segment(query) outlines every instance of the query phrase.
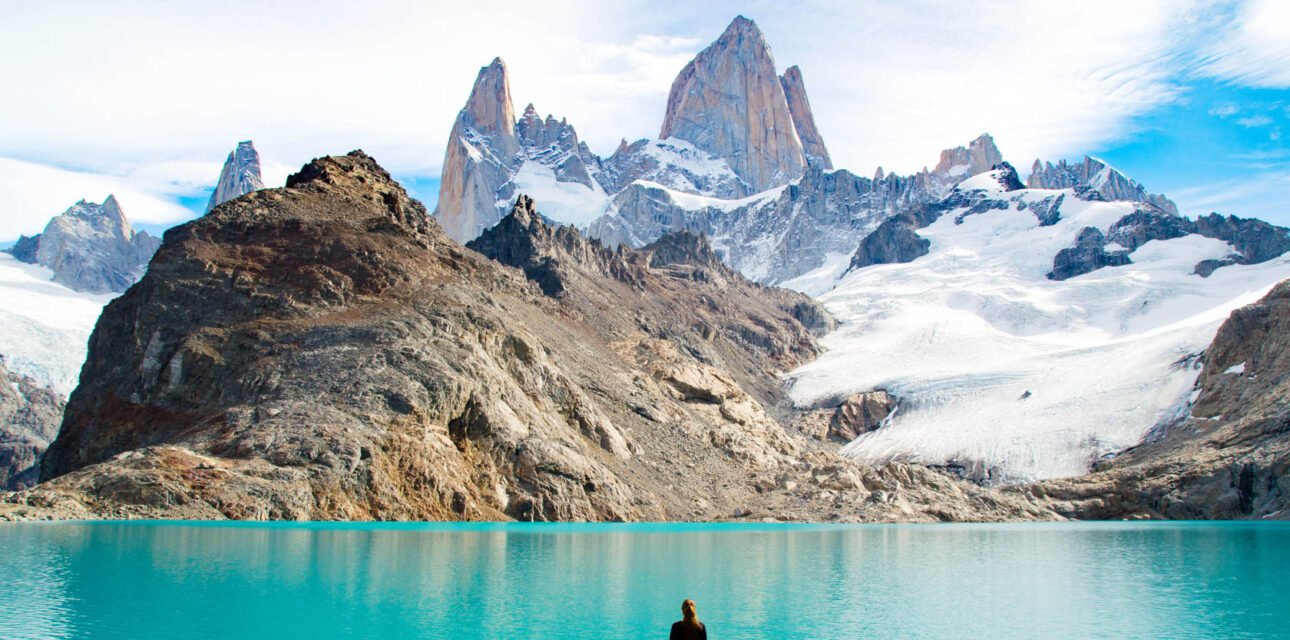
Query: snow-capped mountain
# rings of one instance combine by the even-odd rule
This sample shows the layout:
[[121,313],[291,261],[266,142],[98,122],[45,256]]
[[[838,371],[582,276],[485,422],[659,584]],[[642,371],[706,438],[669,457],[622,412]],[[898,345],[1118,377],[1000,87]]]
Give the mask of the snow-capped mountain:
[[259,154],[250,140],[239,142],[234,151],[230,152],[221,172],[218,183],[205,208],[205,213],[224,202],[258,189],[265,188],[262,179]]
[[501,218],[518,192],[542,201],[544,214],[559,222],[575,225],[610,245],[644,246],[670,231],[685,230],[708,235],[726,263],[761,283],[780,283],[828,263],[842,268],[858,242],[885,219],[906,206],[938,200],[958,181],[989,169],[1002,158],[988,134],[967,145],[944,151],[936,167],[907,177],[880,172],[872,179],[834,168],[812,113],[801,70],[794,65],[779,76],[764,36],[752,21],[740,16],[711,44],[682,69],[672,86],[659,138],[622,143],[608,159],[593,155],[566,121],[539,117],[532,105],[516,121],[505,64],[499,58],[480,70],[469,98],[453,126],[445,158],[437,217],[451,238],[467,241]]
[[1231,310],[1254,301],[1290,274],[1290,231],[1258,221],[1214,215],[1191,221],[1137,200],[1113,201],[1078,185],[1060,190],[1025,188],[1007,164],[960,183],[943,201],[909,210],[867,237],[851,261],[851,269],[820,299],[842,325],[823,340],[826,355],[790,374],[791,396],[799,406],[835,406],[850,394],[881,389],[898,398],[899,406],[880,428],[861,435],[843,451],[864,461],[903,460],[952,467],[979,481],[1004,482],[1083,474],[1101,457],[1124,450],[1187,414],[1204,349]]
[[61,214],[51,219],[42,233],[32,237],[22,237],[6,252],[21,262],[40,265],[52,271],[51,279],[77,291],[92,293],[122,292],[141,277],[148,261],[161,243],[161,239],[153,237],[145,232],[135,232],[114,196],[110,195],[102,204],[80,201]]
[[1168,213],[1177,214],[1178,210],[1174,202],[1161,194],[1149,194],[1145,188],[1105,162],[1086,155],[1082,163],[1069,164],[1064,160],[1059,161],[1056,165],[1035,160],[1027,184],[1032,189],[1059,189],[1074,188],[1078,190],[1089,189],[1098,193],[1106,200],[1119,200],[1145,202],[1151,204]]

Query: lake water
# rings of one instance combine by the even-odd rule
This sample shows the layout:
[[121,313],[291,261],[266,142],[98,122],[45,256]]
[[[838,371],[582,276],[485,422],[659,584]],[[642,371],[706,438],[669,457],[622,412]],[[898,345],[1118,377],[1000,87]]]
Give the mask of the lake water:
[[1290,638],[1290,523],[1121,523],[845,526],[771,525],[547,525],[377,524],[0,523],[0,638],[385,638],[665,638],[684,598],[693,598],[712,638]]

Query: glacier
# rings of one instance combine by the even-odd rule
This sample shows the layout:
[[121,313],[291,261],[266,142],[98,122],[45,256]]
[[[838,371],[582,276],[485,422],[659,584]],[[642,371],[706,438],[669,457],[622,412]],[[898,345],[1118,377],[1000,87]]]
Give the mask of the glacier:
[[[817,296],[841,325],[822,340],[825,355],[787,375],[791,400],[799,407],[831,407],[850,394],[882,388],[900,399],[899,409],[886,425],[845,445],[844,455],[873,463],[896,460],[948,467],[981,483],[1000,484],[1084,474],[1101,458],[1133,446],[1186,413],[1203,351],[1231,310],[1252,302],[1290,274],[1290,254],[1255,265],[1229,265],[1204,278],[1193,272],[1198,261],[1228,257],[1235,249],[1226,242],[1193,234],[1167,240],[1150,240],[1131,253],[1131,264],[1104,268],[1062,281],[1047,279],[1055,253],[1071,245],[1082,229],[1092,226],[1104,231],[1141,204],[1080,199],[1073,190],[1025,189],[1005,191],[991,172],[966,180],[956,188],[1006,203],[1006,207],[968,215],[968,206],[950,210],[917,234],[931,241],[930,253],[909,263],[876,265],[847,272],[826,292],[825,285],[842,261],[836,260],[785,284]],[[1063,193],[1058,221],[1045,227],[1027,205],[1049,202]]]
[[117,295],[79,292],[52,280],[53,272],[45,267],[21,263],[8,254],[0,252],[0,355],[9,371],[30,377],[38,384],[65,396],[76,386],[85,356],[89,336],[103,307]]

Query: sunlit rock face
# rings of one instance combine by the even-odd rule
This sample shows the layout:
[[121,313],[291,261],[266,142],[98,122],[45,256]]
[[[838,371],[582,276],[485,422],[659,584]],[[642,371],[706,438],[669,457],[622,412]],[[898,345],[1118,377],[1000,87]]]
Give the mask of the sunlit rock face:
[[683,69],[672,85],[659,138],[680,138],[724,160],[756,192],[784,184],[800,176],[807,163],[802,144],[796,132],[784,88],[778,77],[770,50],[761,32],[752,21],[740,16],[734,20],[718,40],[702,52]]
[[804,154],[809,165],[829,170],[833,168],[827,149],[816,125],[799,67],[795,65],[788,68],[780,79],[785,94],[796,132],[802,144]]
[[52,280],[77,291],[89,293],[110,293],[123,291],[140,278],[149,260],[162,241],[144,232],[135,232],[115,197],[111,195],[101,204],[81,200],[63,213],[51,219],[42,233],[29,238],[23,236],[8,252],[21,262],[43,266],[53,271]]
[[235,150],[230,153],[224,165],[217,185],[205,209],[206,213],[222,203],[250,192],[264,188],[261,172],[260,157],[250,140],[239,142]]

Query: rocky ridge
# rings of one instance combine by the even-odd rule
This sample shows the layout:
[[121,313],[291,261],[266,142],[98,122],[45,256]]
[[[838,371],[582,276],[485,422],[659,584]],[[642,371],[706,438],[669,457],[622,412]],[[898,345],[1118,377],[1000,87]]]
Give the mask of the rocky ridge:
[[719,262],[703,238],[678,233],[642,250],[608,249],[570,229],[546,224],[530,201],[520,197],[510,216],[474,245],[496,259],[456,244],[369,156],[356,152],[312,161],[279,189],[256,190],[170,232],[143,280],[107,307],[92,337],[82,383],[70,397],[62,429],[42,462],[40,486],[0,499],[0,518],[109,517],[332,519],[708,520],[741,517],[799,520],[909,520],[1054,518],[1029,499],[971,485],[927,469],[896,464],[873,468],[844,461],[817,440],[783,426],[793,410],[779,402],[778,372],[818,353],[812,332],[827,329],[828,316],[802,295],[759,287]]
[[145,232],[135,232],[115,197],[110,194],[101,205],[81,200],[63,213],[51,219],[42,233],[32,237],[22,237],[7,251],[19,261],[48,268],[53,272],[52,279],[76,291],[95,293],[121,292],[138,280],[161,241]]
[[1086,156],[1081,163],[1069,164],[1064,160],[1059,161],[1056,165],[1035,160],[1027,184],[1028,188],[1047,189],[1060,189],[1075,188],[1078,196],[1113,200],[1143,202],[1153,206],[1168,214],[1175,215],[1179,213],[1175,203],[1163,195],[1147,193],[1144,187],[1129,178],[1100,159]]
[[[752,21],[740,17],[677,75],[659,140],[623,141],[611,156],[602,159],[589,150],[566,120],[540,117],[531,104],[516,120],[505,65],[499,58],[481,70],[467,102],[454,124],[445,158],[440,198],[435,215],[451,238],[467,242],[501,218],[519,191],[582,194],[570,201],[544,200],[547,214],[559,221],[577,224],[609,246],[641,247],[674,230],[707,234],[725,262],[758,282],[776,284],[821,266],[830,255],[850,253],[864,235],[905,206],[938,200],[959,180],[989,168],[1001,154],[986,134],[966,146],[944,151],[937,167],[909,176],[881,174],[873,179],[835,170],[813,116],[800,69],[792,66],[779,77],[764,37]],[[773,133],[762,141],[759,131]]]
[[227,158],[214,191],[203,212],[208,212],[220,204],[255,190],[265,188],[262,180],[259,154],[250,140],[240,142]]

